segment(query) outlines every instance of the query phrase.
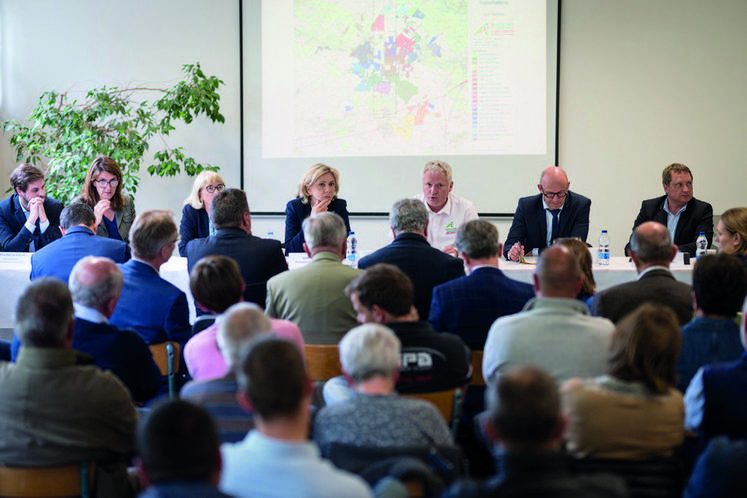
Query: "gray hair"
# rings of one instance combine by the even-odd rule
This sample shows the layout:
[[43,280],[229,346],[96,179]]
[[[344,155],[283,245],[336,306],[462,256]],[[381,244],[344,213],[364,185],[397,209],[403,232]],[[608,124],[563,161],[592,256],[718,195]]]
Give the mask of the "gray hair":
[[83,225],[89,227],[94,225],[96,220],[93,209],[85,203],[80,201],[74,201],[63,209],[60,215],[60,227],[66,230],[74,226]]
[[273,332],[272,323],[259,306],[252,303],[239,303],[230,307],[221,318],[218,325],[217,342],[220,350],[228,366],[232,366],[238,362],[245,347],[252,342],[255,338],[264,334]]
[[73,301],[94,309],[100,310],[108,300],[114,297],[119,297],[124,282],[122,273],[118,266],[111,260],[103,257],[87,256],[78,261],[72,269],[68,282]]
[[423,169],[423,175],[426,171],[430,171],[437,174],[441,173],[445,175],[449,184],[452,182],[452,168],[447,162],[439,160],[433,160],[426,163]]
[[499,252],[499,234],[497,228],[490,222],[483,220],[473,220],[461,225],[458,230],[456,238],[456,246],[459,252],[465,253],[469,258],[478,259],[482,259],[497,256]]
[[427,228],[429,217],[428,213],[423,202],[416,199],[406,198],[395,202],[391,209],[389,216],[389,223],[396,234],[407,232],[423,232]]
[[392,331],[384,325],[376,324],[365,324],[354,328],[347,333],[339,343],[340,359],[343,370],[356,382],[361,382],[375,375],[393,376],[399,367],[401,346],[400,341]]
[[[664,262],[669,262],[672,257],[672,244],[671,235],[664,225],[654,222],[650,222],[639,226],[634,231],[630,240],[630,249],[635,252],[638,259],[643,263]],[[655,228],[651,229],[646,228],[651,228],[648,223],[659,225]]]
[[178,231],[171,212],[166,210],[148,210],[137,215],[130,229],[129,237],[133,256],[140,259],[150,260],[156,257],[162,248],[174,243],[178,237]]
[[30,283],[18,299],[16,307],[16,332],[23,346],[40,347],[59,347],[63,345],[68,330],[73,319],[74,311],[71,295],[66,284],[55,278],[45,276]]
[[345,224],[342,218],[337,214],[330,212],[324,212],[319,214],[310,216],[303,221],[302,227],[306,243],[310,250],[316,247],[331,247],[341,249],[347,237],[347,232]]

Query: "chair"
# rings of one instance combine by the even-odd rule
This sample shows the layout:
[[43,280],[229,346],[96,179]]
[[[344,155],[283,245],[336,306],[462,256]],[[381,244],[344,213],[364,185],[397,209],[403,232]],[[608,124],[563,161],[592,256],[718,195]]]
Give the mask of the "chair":
[[171,341],[163,343],[149,345],[154,360],[162,375],[168,377],[168,381],[169,397],[173,399],[176,395],[175,381],[176,373],[179,369],[180,345],[176,342]]
[[430,402],[435,405],[444,418],[447,424],[451,427],[452,437],[456,439],[459,422],[461,414],[462,401],[463,401],[462,391],[459,387],[450,390],[426,393],[412,393],[404,394],[406,397],[425,400]]
[[485,380],[483,376],[482,366],[483,358],[483,351],[472,351],[471,361],[472,369],[472,378],[469,385],[476,386],[486,386]]
[[192,334],[193,336],[207,328],[211,326],[215,322],[216,318],[214,315],[202,315],[198,316],[192,326]]
[[573,471],[578,475],[589,475],[601,473],[612,474],[624,480],[631,498],[677,498],[681,496],[684,485],[684,477],[682,467],[676,459],[671,457],[646,460],[604,459],[587,458],[583,459],[570,458]]
[[16,467],[0,466],[0,496],[7,497],[28,498],[32,497],[39,498],[52,498],[75,497],[89,498],[94,484],[95,466],[85,461],[78,464],[50,467]]
[[342,369],[339,357],[339,350],[337,345],[316,345],[306,344],[304,348],[307,370],[310,377],[313,382],[323,382],[335,377],[342,375]]

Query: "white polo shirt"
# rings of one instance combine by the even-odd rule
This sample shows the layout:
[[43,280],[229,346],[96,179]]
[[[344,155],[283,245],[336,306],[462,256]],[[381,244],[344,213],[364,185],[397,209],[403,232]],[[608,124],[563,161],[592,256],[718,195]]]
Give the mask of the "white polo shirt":
[[455,244],[456,234],[459,227],[465,222],[478,219],[478,214],[475,205],[470,201],[460,197],[450,192],[447,201],[443,208],[438,212],[433,212],[425,201],[422,193],[415,197],[422,202],[423,202],[429,214],[429,221],[427,239],[431,246],[441,250],[448,246]]

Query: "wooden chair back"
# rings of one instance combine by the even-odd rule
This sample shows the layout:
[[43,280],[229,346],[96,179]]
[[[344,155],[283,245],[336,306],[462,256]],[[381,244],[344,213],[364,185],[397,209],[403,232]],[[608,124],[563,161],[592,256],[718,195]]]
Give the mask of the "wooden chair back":
[[0,466],[0,496],[4,497],[31,498],[57,498],[78,497],[89,498],[93,487],[95,470],[93,465],[83,461],[81,464],[75,464],[51,467],[18,467]]
[[306,344],[304,348],[307,370],[310,377],[313,382],[322,382],[338,376],[342,375],[342,369],[339,357],[339,350],[337,345],[316,345]]
[[483,376],[482,366],[483,360],[483,351],[472,351],[471,361],[472,369],[472,378],[469,385],[478,386],[486,386],[485,380]]
[[452,435],[456,439],[459,420],[461,415],[461,409],[463,398],[461,388],[456,388],[450,390],[426,393],[410,394],[405,394],[406,397],[425,400],[431,402],[439,410],[447,424],[451,427]]
[[160,371],[162,376],[168,376],[169,394],[170,398],[174,398],[176,394],[175,381],[176,374],[179,369],[180,361],[180,347],[179,343],[172,341],[162,343],[149,345],[153,358]]

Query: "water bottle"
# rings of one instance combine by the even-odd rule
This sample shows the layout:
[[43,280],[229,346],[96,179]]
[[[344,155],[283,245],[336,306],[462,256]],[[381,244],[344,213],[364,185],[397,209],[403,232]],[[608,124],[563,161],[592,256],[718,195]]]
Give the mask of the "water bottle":
[[598,264],[602,266],[608,266],[610,262],[610,241],[607,230],[602,230],[601,234],[599,238],[598,255]]
[[346,257],[350,265],[357,268],[357,259],[358,255],[357,244],[357,240],[355,236],[355,232],[351,231],[347,238],[347,248]]
[[708,242],[704,232],[700,232],[696,240],[696,260],[700,258],[701,256],[706,254],[707,250]]

